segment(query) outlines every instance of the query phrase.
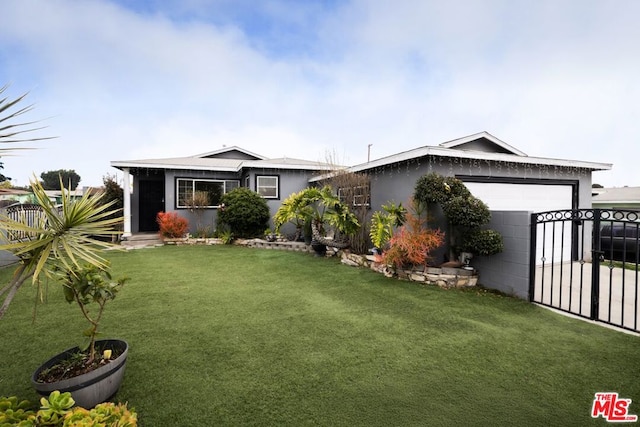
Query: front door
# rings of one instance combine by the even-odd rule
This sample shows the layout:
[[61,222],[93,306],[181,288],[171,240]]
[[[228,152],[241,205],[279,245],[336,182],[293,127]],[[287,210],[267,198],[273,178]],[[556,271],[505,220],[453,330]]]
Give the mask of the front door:
[[138,182],[140,195],[139,200],[139,232],[155,232],[160,229],[156,221],[157,213],[165,210],[165,205],[164,200],[165,194],[164,181],[156,180],[141,180]]

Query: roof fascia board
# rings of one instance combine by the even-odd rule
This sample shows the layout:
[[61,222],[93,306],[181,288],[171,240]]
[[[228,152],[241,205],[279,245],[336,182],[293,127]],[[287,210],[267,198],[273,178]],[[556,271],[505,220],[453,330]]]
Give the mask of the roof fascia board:
[[252,152],[237,146],[233,146],[229,147],[224,147],[220,149],[209,152],[191,156],[188,157],[197,158],[202,158],[231,151],[238,151],[243,153],[257,158],[261,160],[267,160],[267,157]]
[[356,172],[422,157],[430,155],[438,157],[453,157],[473,159],[499,161],[524,164],[557,166],[578,167],[596,170],[610,170],[613,164],[545,158],[532,157],[528,156],[524,157],[500,153],[488,153],[484,152],[459,150],[437,147],[422,147],[417,149],[408,151],[376,160],[351,167],[350,172]]

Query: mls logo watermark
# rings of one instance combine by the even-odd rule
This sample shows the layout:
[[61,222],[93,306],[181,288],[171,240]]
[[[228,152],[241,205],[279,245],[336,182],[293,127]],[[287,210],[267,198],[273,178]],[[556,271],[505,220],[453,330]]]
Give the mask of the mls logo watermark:
[[592,418],[602,417],[609,422],[635,422],[639,419],[637,415],[633,415],[628,413],[632,399],[619,398],[618,393],[614,392],[600,392],[595,394],[591,414]]

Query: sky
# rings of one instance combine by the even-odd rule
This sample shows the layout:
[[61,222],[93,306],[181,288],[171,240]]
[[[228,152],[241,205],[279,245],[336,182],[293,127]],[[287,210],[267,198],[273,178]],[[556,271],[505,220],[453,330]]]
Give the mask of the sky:
[[0,86],[10,84],[4,95],[14,98],[28,92],[24,105],[34,104],[34,109],[21,118],[45,127],[31,136],[56,136],[52,140],[11,145],[32,148],[2,155],[3,171],[19,187],[48,170],[73,169],[81,176],[80,186],[99,186],[106,175],[123,175],[109,165],[111,161],[189,156],[234,146],[271,158],[288,157],[353,165],[423,146],[432,146],[484,130],[531,156],[614,164],[611,171],[595,172],[593,181],[606,187],[640,186],[640,24],[640,0],[344,0],[1,0],[0,5]]

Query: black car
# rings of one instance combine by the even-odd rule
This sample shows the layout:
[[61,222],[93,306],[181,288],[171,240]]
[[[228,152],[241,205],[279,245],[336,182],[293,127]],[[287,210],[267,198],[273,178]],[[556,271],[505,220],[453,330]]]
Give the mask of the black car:
[[631,262],[637,263],[639,261],[640,247],[640,233],[639,231],[640,223],[612,223],[602,226],[600,234],[600,248],[603,252],[604,258],[613,260]]

